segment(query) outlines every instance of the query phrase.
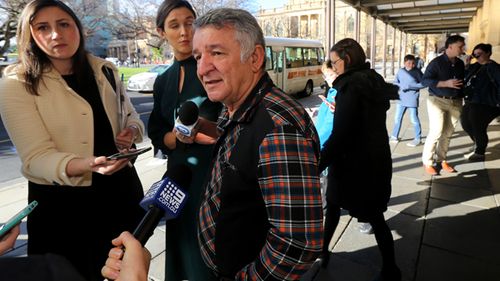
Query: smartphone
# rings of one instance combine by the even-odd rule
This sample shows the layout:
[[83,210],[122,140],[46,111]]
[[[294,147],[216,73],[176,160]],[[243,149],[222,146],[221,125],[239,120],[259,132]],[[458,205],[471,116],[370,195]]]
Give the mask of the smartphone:
[[15,226],[21,222],[25,217],[29,215],[38,204],[37,200],[33,201],[27,206],[15,215],[9,219],[6,223],[0,226],[0,240],[5,235]]
[[127,158],[132,158],[151,150],[151,147],[147,147],[139,149],[138,149],[125,152],[121,152],[108,156],[107,155],[107,160],[117,160]]

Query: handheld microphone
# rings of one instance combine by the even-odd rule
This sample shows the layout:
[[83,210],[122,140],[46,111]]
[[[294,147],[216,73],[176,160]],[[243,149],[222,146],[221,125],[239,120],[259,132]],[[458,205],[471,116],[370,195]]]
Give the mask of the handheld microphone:
[[188,195],[181,187],[187,188],[190,184],[192,175],[191,170],[187,165],[179,165],[169,168],[166,172],[163,179],[153,184],[141,201],[139,205],[147,211],[147,212],[133,233],[134,237],[144,246],[153,233],[156,227],[163,216],[168,220],[178,217],[184,206],[187,200]]
[[183,135],[187,136],[191,136],[193,128],[195,127],[198,121],[199,111],[198,106],[194,102],[190,101],[185,101],[187,102],[183,103],[178,112],[178,117],[175,122],[175,127],[177,131]]

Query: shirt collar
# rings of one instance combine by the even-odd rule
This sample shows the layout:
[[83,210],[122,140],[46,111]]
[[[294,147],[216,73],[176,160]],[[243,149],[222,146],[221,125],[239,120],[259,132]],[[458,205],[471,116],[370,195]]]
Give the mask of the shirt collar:
[[225,105],[221,113],[218,124],[219,128],[222,129],[226,128],[230,123],[246,123],[250,122],[254,114],[255,110],[262,99],[270,90],[274,85],[274,84],[267,73],[264,73],[260,79],[242,104],[233,115],[230,119],[229,114],[227,107]]

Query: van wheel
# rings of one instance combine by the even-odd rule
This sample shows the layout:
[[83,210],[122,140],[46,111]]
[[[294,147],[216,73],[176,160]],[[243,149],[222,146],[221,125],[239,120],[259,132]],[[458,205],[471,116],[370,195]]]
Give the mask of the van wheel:
[[313,92],[313,84],[311,80],[310,79],[307,83],[303,92],[303,96],[305,97],[310,96]]

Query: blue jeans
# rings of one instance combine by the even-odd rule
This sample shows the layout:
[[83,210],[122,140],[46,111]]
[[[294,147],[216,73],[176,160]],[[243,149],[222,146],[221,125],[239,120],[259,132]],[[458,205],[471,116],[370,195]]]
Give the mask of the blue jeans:
[[413,123],[415,134],[415,140],[421,141],[421,126],[420,121],[418,115],[418,108],[416,107],[410,107],[402,106],[399,102],[396,106],[395,115],[395,122],[391,137],[397,138],[399,134],[401,127],[402,120],[405,112],[408,109],[410,113],[410,118],[412,125]]

